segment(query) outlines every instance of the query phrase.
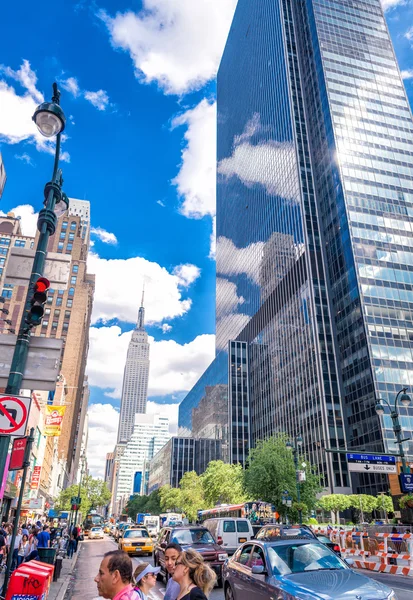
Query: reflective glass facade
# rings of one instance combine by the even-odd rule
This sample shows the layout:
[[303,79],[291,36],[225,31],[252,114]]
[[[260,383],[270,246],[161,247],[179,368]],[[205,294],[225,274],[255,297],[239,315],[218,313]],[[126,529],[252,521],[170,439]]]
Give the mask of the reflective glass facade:
[[[367,493],[389,487],[381,476],[349,476],[343,456],[324,453],[324,447],[357,447],[374,451],[393,450],[391,428],[385,417],[382,425],[373,408],[377,397],[393,400],[400,387],[413,385],[413,271],[412,118],[379,0],[239,0],[218,76],[217,291],[217,351],[226,348],[230,339],[249,343],[249,395],[251,444],[281,429],[292,435],[302,433],[310,458],[320,466],[328,489],[341,492],[350,486]],[[407,436],[413,428],[409,413],[402,408],[402,425]]]

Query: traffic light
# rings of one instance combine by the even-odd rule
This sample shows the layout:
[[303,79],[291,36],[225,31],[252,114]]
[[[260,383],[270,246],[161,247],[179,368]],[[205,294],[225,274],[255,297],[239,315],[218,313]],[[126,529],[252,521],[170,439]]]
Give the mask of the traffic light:
[[32,328],[40,324],[44,313],[44,305],[47,300],[47,291],[50,286],[49,280],[41,276],[34,284],[34,290],[33,295],[31,301],[31,306],[26,321]]

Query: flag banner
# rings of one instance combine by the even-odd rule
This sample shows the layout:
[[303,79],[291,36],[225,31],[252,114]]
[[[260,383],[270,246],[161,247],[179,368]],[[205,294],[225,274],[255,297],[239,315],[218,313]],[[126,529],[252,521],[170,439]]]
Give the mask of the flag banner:
[[50,437],[61,436],[61,426],[66,408],[65,406],[45,405],[45,425],[43,435]]

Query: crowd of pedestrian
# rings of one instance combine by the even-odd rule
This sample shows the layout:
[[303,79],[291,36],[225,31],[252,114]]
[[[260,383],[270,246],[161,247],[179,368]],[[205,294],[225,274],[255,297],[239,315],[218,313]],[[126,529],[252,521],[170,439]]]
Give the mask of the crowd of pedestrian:
[[[156,578],[161,569],[146,563],[140,563],[133,573],[132,559],[124,552],[120,550],[106,552],[100,565],[98,574],[95,578],[99,595],[105,599],[114,600],[147,600],[149,592],[156,584]],[[207,596],[216,583],[216,574],[204,561],[203,557],[197,552],[191,549],[183,550],[178,543],[170,543],[165,550],[165,568],[170,576],[165,593],[164,600],[207,600]]]
[[38,521],[35,523],[22,523],[18,529],[15,538],[13,548],[11,548],[13,529],[13,524],[9,523],[3,522],[0,528],[0,571],[5,568],[8,557],[11,552],[12,558],[11,569],[12,571],[24,562],[28,562],[39,558],[39,550],[64,544],[68,556],[72,557],[73,553],[77,551],[80,534],[80,528],[76,526],[69,526],[65,523],[59,523],[55,525],[52,523]]

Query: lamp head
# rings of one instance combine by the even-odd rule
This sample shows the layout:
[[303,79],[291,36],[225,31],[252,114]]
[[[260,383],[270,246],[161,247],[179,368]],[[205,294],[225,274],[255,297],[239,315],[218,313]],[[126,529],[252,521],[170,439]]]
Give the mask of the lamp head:
[[298,435],[296,439],[297,446],[301,447],[303,444],[303,439],[301,435]]
[[288,450],[292,450],[293,448],[293,446],[290,440],[289,439],[286,443],[286,447]]
[[61,198],[55,205],[54,211],[56,215],[57,219],[58,218],[62,217],[67,210],[69,206],[69,200],[66,194],[62,192]]
[[376,413],[380,416],[384,414],[384,408],[383,404],[380,403],[382,402],[377,402],[375,406]]
[[48,138],[56,136],[64,130],[66,122],[65,116],[60,106],[54,102],[44,102],[37,107],[32,118],[32,119],[36,124],[41,134]]
[[411,398],[410,397],[406,392],[406,390],[405,390],[400,399],[401,404],[405,407],[407,407],[409,406],[411,402]]

